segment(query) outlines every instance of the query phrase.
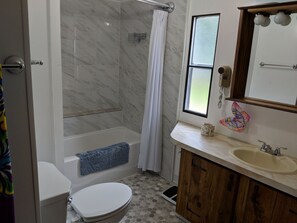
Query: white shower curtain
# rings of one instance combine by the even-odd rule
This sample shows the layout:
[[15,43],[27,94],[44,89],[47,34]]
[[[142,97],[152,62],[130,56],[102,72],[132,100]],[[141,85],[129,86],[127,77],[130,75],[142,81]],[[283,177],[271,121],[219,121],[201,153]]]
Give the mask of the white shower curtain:
[[142,128],[139,159],[138,163],[138,167],[144,171],[149,170],[156,172],[160,172],[161,168],[162,148],[162,88],[163,70],[164,56],[166,37],[167,22],[168,12],[158,10],[154,10],[153,22],[150,40],[150,45],[148,65],[148,72],[146,90],[145,108]]

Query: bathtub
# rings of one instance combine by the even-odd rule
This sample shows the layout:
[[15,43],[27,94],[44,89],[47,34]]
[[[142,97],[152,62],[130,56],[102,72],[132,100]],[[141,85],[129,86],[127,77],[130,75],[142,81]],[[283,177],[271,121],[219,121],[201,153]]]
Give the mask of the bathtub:
[[[115,181],[138,172],[137,164],[138,162],[140,139],[140,134],[136,133],[129,129],[124,127],[117,127],[115,128],[107,129],[78,135],[70,136],[64,138],[64,175],[71,181],[72,185],[72,192],[75,192],[83,188],[94,184],[106,182]],[[80,169],[79,158],[75,154],[86,151],[92,150],[114,144],[121,142],[126,142],[130,145],[129,158],[129,162],[123,165],[106,170],[84,176],[80,176]]]

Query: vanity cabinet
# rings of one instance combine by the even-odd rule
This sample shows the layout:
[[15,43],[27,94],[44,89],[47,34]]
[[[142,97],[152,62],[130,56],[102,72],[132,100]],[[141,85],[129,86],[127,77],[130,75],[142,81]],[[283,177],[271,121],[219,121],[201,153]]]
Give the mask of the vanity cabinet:
[[247,177],[243,176],[241,178],[241,183],[239,187],[237,198],[236,212],[235,217],[235,222],[240,223],[258,222],[259,223],[270,223],[273,213],[277,197],[277,191],[265,185],[253,180],[251,180]]
[[278,223],[282,222],[291,223],[297,223],[297,199],[293,197],[238,173],[224,167],[206,159],[196,155],[186,150],[182,149],[181,156],[180,171],[177,200],[176,212],[191,222],[196,223],[202,222],[207,223],[223,222],[234,223]]
[[241,176],[241,183],[238,190],[235,220],[234,222],[239,223],[248,223],[252,222],[259,223],[281,223],[279,222],[293,223],[297,222],[297,199],[290,196],[284,193],[244,176]]
[[237,190],[239,182],[239,175],[235,172],[200,157],[185,150],[182,150],[181,159],[181,164],[178,189],[177,201],[177,205],[176,209],[177,213],[189,220],[189,221],[197,223],[202,222],[209,222],[214,223],[218,222],[222,223],[227,222],[232,222],[234,212],[233,212],[236,199]]
[[274,211],[272,221],[273,223],[286,222],[291,223],[296,223],[297,221],[297,199],[287,195],[283,193],[278,193],[278,194],[275,207],[274,206]]

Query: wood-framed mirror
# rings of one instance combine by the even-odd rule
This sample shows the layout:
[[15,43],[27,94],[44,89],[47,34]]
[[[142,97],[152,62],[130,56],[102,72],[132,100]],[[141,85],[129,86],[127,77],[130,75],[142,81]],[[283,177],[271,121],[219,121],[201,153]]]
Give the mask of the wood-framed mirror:
[[[297,1],[292,2],[276,3],[252,6],[239,7],[240,13],[240,18],[234,66],[230,96],[227,100],[229,100],[266,107],[289,112],[297,113],[297,64],[297,30]],[[275,24],[274,17],[280,11],[290,16],[291,23],[288,25]],[[269,17],[271,21],[269,25],[265,27],[255,25],[254,19],[257,14],[261,14]],[[292,40],[292,45],[288,42]]]

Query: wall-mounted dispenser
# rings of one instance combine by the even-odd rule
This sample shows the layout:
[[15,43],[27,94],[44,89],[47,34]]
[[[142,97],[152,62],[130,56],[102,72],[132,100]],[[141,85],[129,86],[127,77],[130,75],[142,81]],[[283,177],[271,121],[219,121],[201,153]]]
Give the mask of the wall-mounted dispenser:
[[230,67],[228,66],[221,66],[220,68],[219,66],[218,72],[220,75],[219,81],[220,91],[219,90],[220,94],[219,97],[218,108],[221,108],[222,106],[222,101],[224,92],[224,88],[228,88],[230,85],[231,75],[232,71]]
[[218,71],[220,75],[219,86],[221,87],[228,88],[230,85],[231,75],[232,71],[230,67],[228,66],[223,66],[219,67]]

